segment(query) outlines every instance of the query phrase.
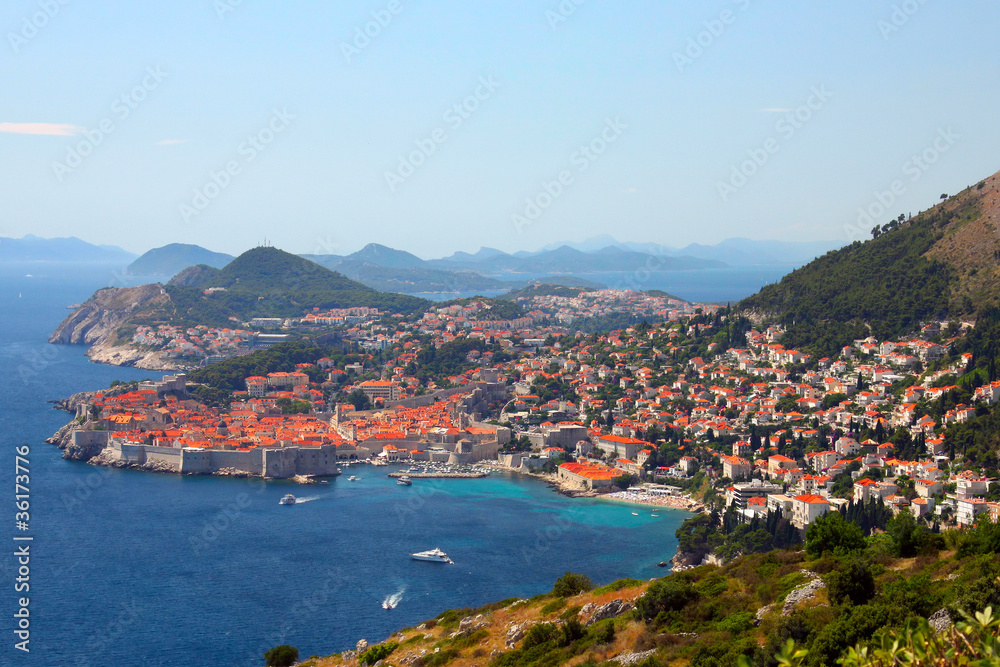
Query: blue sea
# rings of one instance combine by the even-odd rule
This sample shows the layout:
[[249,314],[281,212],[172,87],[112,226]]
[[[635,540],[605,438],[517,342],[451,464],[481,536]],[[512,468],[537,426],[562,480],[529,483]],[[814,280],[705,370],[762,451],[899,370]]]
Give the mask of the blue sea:
[[[619,503],[565,498],[536,481],[500,475],[478,480],[416,480],[411,488],[396,485],[385,468],[351,467],[359,482],[337,477],[328,487],[300,487],[280,482],[185,477],[103,469],[61,459],[61,451],[42,441],[70,419],[46,402],[79,391],[107,387],[111,381],[159,377],[156,373],[89,363],[82,347],[48,345],[47,336],[70,311],[65,306],[86,300],[96,288],[122,283],[110,268],[8,263],[0,268],[0,453],[0,538],[8,542],[0,563],[0,613],[4,619],[0,663],[44,665],[263,665],[262,652],[282,642],[296,646],[303,657],[343,651],[363,637],[374,643],[450,608],[472,607],[514,596],[530,596],[550,590],[555,579],[566,571],[584,572],[599,584],[623,577],[648,578],[665,574],[655,564],[674,555],[676,529],[688,514],[663,510],[657,519]],[[15,527],[15,446],[30,447],[30,518],[27,532]],[[15,536],[30,536],[29,592],[16,593]],[[14,649],[18,597],[29,597],[30,654]],[[455,566],[412,561],[408,553],[437,547],[448,552]],[[290,491],[307,502],[279,507],[278,499]],[[401,598],[396,610],[383,610],[380,602],[394,593]]]

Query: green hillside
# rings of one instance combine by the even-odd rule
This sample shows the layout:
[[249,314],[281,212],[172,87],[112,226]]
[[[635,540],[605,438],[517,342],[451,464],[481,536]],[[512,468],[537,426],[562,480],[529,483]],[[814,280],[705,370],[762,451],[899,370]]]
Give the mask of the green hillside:
[[996,197],[999,178],[995,175],[907,221],[903,215],[873,231],[873,238],[828,253],[736,305],[736,310],[756,321],[774,321],[786,326],[787,332],[781,343],[828,356],[853,340],[871,335],[883,340],[915,331],[922,322],[966,316],[973,317],[983,309],[996,304],[1000,279],[1000,237],[997,233]]
[[[586,576],[567,573],[557,581],[552,591],[526,600],[508,599],[476,609],[451,610],[398,633],[360,655],[346,653],[305,661],[308,667],[341,667],[384,660],[383,665],[519,667],[577,665],[609,667],[615,665],[715,667],[792,665],[827,667],[844,657],[849,665],[997,665],[998,623],[995,615],[967,625],[962,614],[1000,608],[1000,528],[985,519],[973,530],[937,532],[904,513],[889,522],[885,531],[865,537],[860,528],[833,512],[809,529],[803,550],[779,550],[739,557],[720,567],[706,565],[651,581],[628,579],[595,588]],[[891,645],[896,637],[903,637],[897,649],[917,646],[937,650],[939,641],[957,642],[947,661],[909,661]],[[856,647],[868,652],[884,647],[902,661],[857,659]],[[933,618],[938,633],[929,631],[927,620]],[[775,657],[781,652],[789,659],[785,663]],[[972,661],[991,656],[993,661]]]
[[[230,316],[242,321],[255,317],[295,317],[314,307],[322,309],[368,306],[391,312],[408,314],[421,311],[430,305],[429,301],[415,297],[378,291],[348,279],[340,274],[292,254],[270,247],[260,247],[245,252],[220,270],[203,267],[192,267],[179,274],[165,288],[170,297],[170,304],[136,318],[137,323],[170,321],[175,324],[195,323],[222,326],[231,324]],[[225,288],[206,295],[207,288]]]

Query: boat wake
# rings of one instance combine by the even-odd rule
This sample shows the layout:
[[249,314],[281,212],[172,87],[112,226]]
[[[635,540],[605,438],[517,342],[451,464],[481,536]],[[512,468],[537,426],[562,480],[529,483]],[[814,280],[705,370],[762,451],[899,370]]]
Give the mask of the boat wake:
[[320,499],[323,496],[311,496],[309,497],[301,497],[296,499],[296,504],[300,504]]
[[386,597],[382,602],[383,609],[391,610],[396,608],[396,607],[402,599],[406,589],[403,587],[398,591]]

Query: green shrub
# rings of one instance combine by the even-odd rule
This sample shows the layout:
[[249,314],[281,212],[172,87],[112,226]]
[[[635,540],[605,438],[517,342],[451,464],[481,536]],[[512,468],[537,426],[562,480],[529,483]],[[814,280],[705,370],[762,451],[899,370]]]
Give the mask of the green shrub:
[[710,598],[718,596],[724,593],[728,590],[728,583],[723,575],[716,574],[712,574],[701,580],[695,587],[701,596]]
[[265,663],[268,667],[289,667],[298,661],[299,654],[298,649],[289,645],[280,645],[271,649],[264,653]]
[[806,532],[805,550],[812,557],[817,558],[827,553],[836,555],[849,553],[855,550],[859,550],[865,548],[865,539],[860,527],[845,520],[839,511],[830,511],[812,522]]
[[452,648],[459,650],[469,647],[476,646],[489,636],[489,631],[484,628],[480,628],[466,636],[457,638],[452,643]]
[[609,619],[598,624],[594,633],[595,640],[600,644],[609,644],[613,642],[615,638],[614,620]]
[[555,583],[552,594],[561,597],[569,597],[592,589],[593,585],[590,579],[586,575],[569,572],[565,572]]
[[645,582],[641,580],[629,578],[624,579],[620,579],[600,587],[594,589],[593,593],[596,595],[600,595],[608,593],[615,592],[625,589],[634,588],[643,585]]
[[716,624],[716,630],[737,634],[745,632],[752,628],[755,620],[755,614],[752,612],[739,612],[728,616],[724,619]]
[[566,598],[560,597],[549,602],[542,607],[539,613],[544,616],[555,612],[566,606]]
[[399,645],[397,642],[394,641],[383,644],[379,644],[369,648],[358,657],[358,664],[364,664],[373,665],[377,662],[386,658],[394,652]]
[[855,605],[865,604],[874,597],[876,590],[875,578],[872,565],[859,559],[853,559],[839,570],[835,570],[825,577],[831,602],[838,604],[844,604],[849,603]]
[[660,612],[679,610],[699,596],[698,592],[689,580],[674,576],[654,581],[649,587],[644,595],[637,599],[636,606],[641,617],[647,621],[656,618]]
[[455,658],[459,657],[460,652],[453,648],[448,648],[435,653],[430,653],[421,657],[421,663],[422,667],[442,667]]
[[565,610],[559,615],[559,619],[564,621],[568,621],[577,618],[582,608],[581,605],[573,605]]
[[541,623],[531,627],[525,636],[522,645],[522,650],[527,651],[532,648],[553,640],[558,636],[559,631],[555,625],[550,623]]

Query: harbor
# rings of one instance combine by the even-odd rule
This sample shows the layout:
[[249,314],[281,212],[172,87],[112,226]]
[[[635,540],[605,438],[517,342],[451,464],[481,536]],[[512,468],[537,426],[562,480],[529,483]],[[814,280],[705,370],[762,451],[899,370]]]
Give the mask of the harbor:
[[421,479],[471,479],[487,477],[493,472],[480,466],[468,466],[441,464],[433,464],[424,466],[414,466],[406,469],[388,473],[388,477],[392,478]]

